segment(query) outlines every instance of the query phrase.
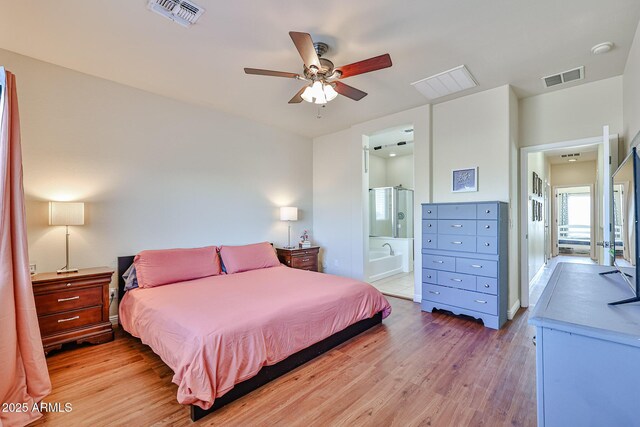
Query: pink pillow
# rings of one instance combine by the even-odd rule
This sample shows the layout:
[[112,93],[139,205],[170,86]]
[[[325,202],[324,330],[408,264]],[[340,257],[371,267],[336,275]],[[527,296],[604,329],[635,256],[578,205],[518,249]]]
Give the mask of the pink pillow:
[[134,259],[138,282],[140,288],[149,288],[162,285],[221,274],[221,266],[216,245],[200,248],[156,250],[146,250],[137,254]]
[[231,274],[239,272],[278,266],[280,265],[274,249],[268,242],[259,243],[241,246],[221,246],[220,251],[220,255],[224,264],[227,274]]

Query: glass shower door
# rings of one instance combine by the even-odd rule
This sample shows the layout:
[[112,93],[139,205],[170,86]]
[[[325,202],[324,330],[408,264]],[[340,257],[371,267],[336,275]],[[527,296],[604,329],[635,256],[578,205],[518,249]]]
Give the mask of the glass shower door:
[[394,193],[392,187],[384,187],[380,188],[374,188],[369,190],[370,205],[370,237],[394,237],[393,233],[395,220],[394,215]]
[[401,188],[397,188],[397,203],[396,216],[397,218],[396,233],[393,237],[402,238],[414,238],[413,221],[413,190]]

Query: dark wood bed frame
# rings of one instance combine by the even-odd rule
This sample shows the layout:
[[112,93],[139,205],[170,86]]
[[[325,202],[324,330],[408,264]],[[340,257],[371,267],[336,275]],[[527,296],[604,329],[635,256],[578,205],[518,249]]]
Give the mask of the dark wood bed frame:
[[[220,397],[216,398],[211,408],[204,410],[196,405],[190,405],[190,416],[192,421],[196,421],[220,408],[253,391],[265,384],[289,372],[320,355],[363,332],[381,323],[382,319],[382,312],[378,312],[373,317],[359,321],[315,344],[298,352],[271,366],[265,366],[253,377],[237,384],[228,392]],[[133,256],[118,257],[118,301],[121,301],[124,294],[124,280],[121,276],[133,262]]]

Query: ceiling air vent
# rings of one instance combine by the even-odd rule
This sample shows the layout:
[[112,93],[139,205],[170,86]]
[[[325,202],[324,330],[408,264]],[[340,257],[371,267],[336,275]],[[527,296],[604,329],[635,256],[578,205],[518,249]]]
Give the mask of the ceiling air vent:
[[580,80],[584,78],[584,66],[583,66],[557,74],[545,77],[542,79],[546,88],[573,81]]
[[173,21],[185,27],[188,27],[196,22],[205,10],[192,2],[184,0],[149,0],[148,4],[148,8],[164,17]]
[[432,100],[446,96],[472,88],[477,86],[477,83],[467,68],[462,65],[452,69],[418,81],[411,84],[428,99]]

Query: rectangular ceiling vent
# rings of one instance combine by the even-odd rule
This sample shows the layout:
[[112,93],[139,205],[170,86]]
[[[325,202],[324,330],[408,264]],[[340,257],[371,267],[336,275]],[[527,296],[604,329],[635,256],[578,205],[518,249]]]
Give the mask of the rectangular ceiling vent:
[[203,13],[204,13],[205,9],[187,0],[149,0],[148,4],[148,8],[154,12],[185,27],[188,27],[196,22]]
[[546,88],[552,87],[561,84],[567,83],[572,81],[584,79],[584,66],[582,66],[577,68],[559,73],[551,76],[543,77],[542,79]]
[[427,98],[432,100],[463,91],[477,86],[477,83],[467,68],[463,65],[421,80],[411,83],[417,90]]
[[562,158],[571,157],[576,157],[580,156],[580,153],[576,153],[572,154],[562,154],[561,156]]

